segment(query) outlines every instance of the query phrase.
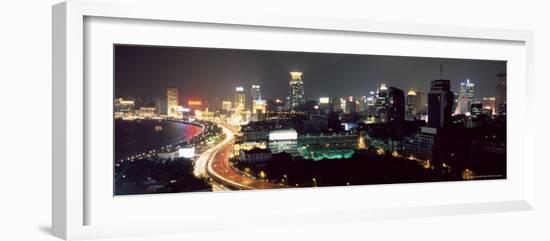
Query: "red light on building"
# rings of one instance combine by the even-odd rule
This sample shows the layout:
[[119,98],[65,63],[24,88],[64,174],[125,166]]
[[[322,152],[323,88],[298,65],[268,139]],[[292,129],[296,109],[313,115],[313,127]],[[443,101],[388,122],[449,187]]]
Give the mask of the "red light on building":
[[188,102],[188,106],[191,107],[198,107],[202,106],[202,101],[198,100],[189,100]]

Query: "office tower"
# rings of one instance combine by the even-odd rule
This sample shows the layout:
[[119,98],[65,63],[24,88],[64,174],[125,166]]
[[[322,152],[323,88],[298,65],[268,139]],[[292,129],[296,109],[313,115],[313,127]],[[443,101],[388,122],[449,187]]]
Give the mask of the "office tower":
[[376,113],[376,92],[372,91],[369,93],[370,95],[371,96],[367,97],[367,113],[370,115],[375,115]]
[[446,126],[450,120],[452,112],[453,100],[453,94],[450,89],[450,80],[439,79],[441,80],[433,80],[431,83],[430,91],[428,95],[428,126],[435,128],[441,128]]
[[254,100],[253,103],[252,112],[253,120],[256,121],[260,121],[265,120],[265,115],[267,111],[267,102],[264,100]]
[[380,87],[377,91],[376,104],[376,108],[377,122],[382,123],[386,123],[388,119],[387,115],[387,111],[388,93],[388,89],[386,85],[387,84],[382,83]]
[[458,96],[457,105],[455,112],[457,114],[468,114],[470,107],[471,104],[475,102],[474,95],[474,90],[475,84],[471,82],[468,78],[465,82],[461,82],[460,84],[460,88]]
[[507,94],[506,96],[506,89],[507,89],[506,85],[507,77],[506,73],[501,73],[497,75],[496,96],[495,101],[498,108],[498,112],[506,113],[506,111],[505,110],[501,110],[501,108],[505,108]]
[[495,115],[497,114],[496,101],[496,97],[483,97],[483,103],[482,101],[483,107],[483,109],[490,115]]
[[388,90],[388,99],[387,103],[388,105],[387,110],[388,122],[403,122],[405,117],[405,99],[403,90],[393,87],[389,87]]
[[357,112],[357,102],[356,102],[354,97],[353,96],[349,96],[345,101],[345,113],[348,114],[353,114]]
[[236,112],[242,112],[246,110],[246,95],[242,86],[237,86],[235,90],[234,97],[234,107]]
[[358,108],[360,112],[367,112],[367,96],[363,96],[359,99],[358,104]]
[[418,119],[418,113],[420,109],[420,101],[419,97],[414,89],[412,89],[408,91],[406,99],[406,119],[409,120],[414,120]]
[[378,118],[378,122],[382,123],[393,122],[399,122],[404,120],[405,114],[405,101],[404,92],[400,89],[393,87],[388,87],[384,84],[382,84],[378,91],[378,94],[376,100],[376,105]]
[[179,101],[179,91],[177,88],[173,87],[169,87],[168,89],[167,87],[167,115],[170,117],[178,117],[179,115],[178,111]]
[[290,84],[289,105],[291,111],[294,111],[298,110],[300,106],[304,104],[304,86],[303,82],[301,78],[302,74],[302,72],[290,72],[291,77]]
[[255,101],[257,100],[261,100],[261,94],[260,85],[251,85],[250,93],[251,101],[251,106],[253,107]]
[[426,98],[424,93],[423,92],[412,89],[408,91],[406,98],[406,119],[409,120],[417,120],[422,119],[422,117],[426,112],[427,98]]

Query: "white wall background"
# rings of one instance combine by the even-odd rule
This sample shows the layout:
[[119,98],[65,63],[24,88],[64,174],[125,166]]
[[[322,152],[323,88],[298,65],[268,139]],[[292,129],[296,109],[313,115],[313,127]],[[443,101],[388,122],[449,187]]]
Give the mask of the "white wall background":
[[[540,110],[533,118],[537,118],[537,198],[534,211],[526,212],[455,216],[338,224],[317,226],[306,225],[294,228],[251,230],[229,230],[206,233],[174,236],[126,238],[116,240],[195,240],[201,239],[312,240],[478,240],[508,239],[513,240],[549,240],[550,206],[550,179],[546,173],[550,166],[543,152],[545,147],[545,136],[549,135],[547,98],[549,87],[548,76],[550,61],[550,6],[544,1],[529,0],[517,1],[490,0],[486,1],[472,0],[451,1],[425,0],[345,1],[251,1],[234,1],[203,1],[191,4],[204,6],[205,14],[214,14],[225,11],[245,14],[249,11],[274,11],[292,15],[319,16],[468,26],[533,30],[535,34],[535,92],[536,108]],[[50,235],[51,223],[51,80],[51,5],[59,2],[50,0],[21,0],[17,1],[2,1],[0,8],[0,95],[1,102],[0,132],[0,240],[58,240]]]

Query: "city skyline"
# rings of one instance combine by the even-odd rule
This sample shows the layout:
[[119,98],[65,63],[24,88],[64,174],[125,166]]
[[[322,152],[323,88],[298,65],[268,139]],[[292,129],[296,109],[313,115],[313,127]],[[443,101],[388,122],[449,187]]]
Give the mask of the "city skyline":
[[[430,81],[441,78],[450,80],[452,92],[459,93],[460,83],[468,79],[476,85],[476,96],[480,102],[482,97],[496,96],[497,74],[506,73],[506,61],[450,59],[364,55],[272,51],[171,47],[116,45],[115,50],[115,97],[150,97],[163,96],[167,87],[176,87],[180,90],[182,99],[202,98],[208,102],[219,102],[233,98],[229,92],[237,86],[243,86],[248,93],[252,85],[261,85],[263,99],[276,98],[284,98],[288,96],[288,88],[289,72],[298,71],[303,73],[302,80],[306,90],[304,99],[316,99],[321,97],[368,96],[370,91],[375,91],[381,83],[399,88],[406,92],[411,89],[429,93]],[[209,88],[215,84],[217,88]]]
[[[114,158],[115,195],[177,192],[220,191],[419,182],[506,179],[506,63],[501,61],[461,60],[383,56],[191,48],[115,46],[115,97],[113,105],[116,154]],[[240,82],[235,79],[254,80]]]

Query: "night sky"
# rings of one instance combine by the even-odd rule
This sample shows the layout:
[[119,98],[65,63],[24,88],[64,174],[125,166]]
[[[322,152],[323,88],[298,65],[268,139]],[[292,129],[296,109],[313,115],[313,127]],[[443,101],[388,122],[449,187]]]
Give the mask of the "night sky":
[[443,64],[443,79],[451,79],[452,91],[457,94],[460,82],[468,78],[475,83],[475,95],[478,99],[489,96],[495,96],[496,74],[506,72],[506,61],[446,59],[364,55],[269,51],[177,47],[140,46],[115,45],[115,97],[164,97],[166,88],[170,86],[178,87],[183,98],[200,98],[209,101],[231,100],[235,87],[241,85],[248,91],[251,84],[260,84],[262,89],[262,99],[287,96],[291,71],[303,72],[302,78],[307,99],[316,99],[323,96],[336,97],[369,95],[369,91],[374,91],[383,82],[390,86],[394,86],[406,92],[411,87],[428,93],[430,80],[440,79],[440,64]]

